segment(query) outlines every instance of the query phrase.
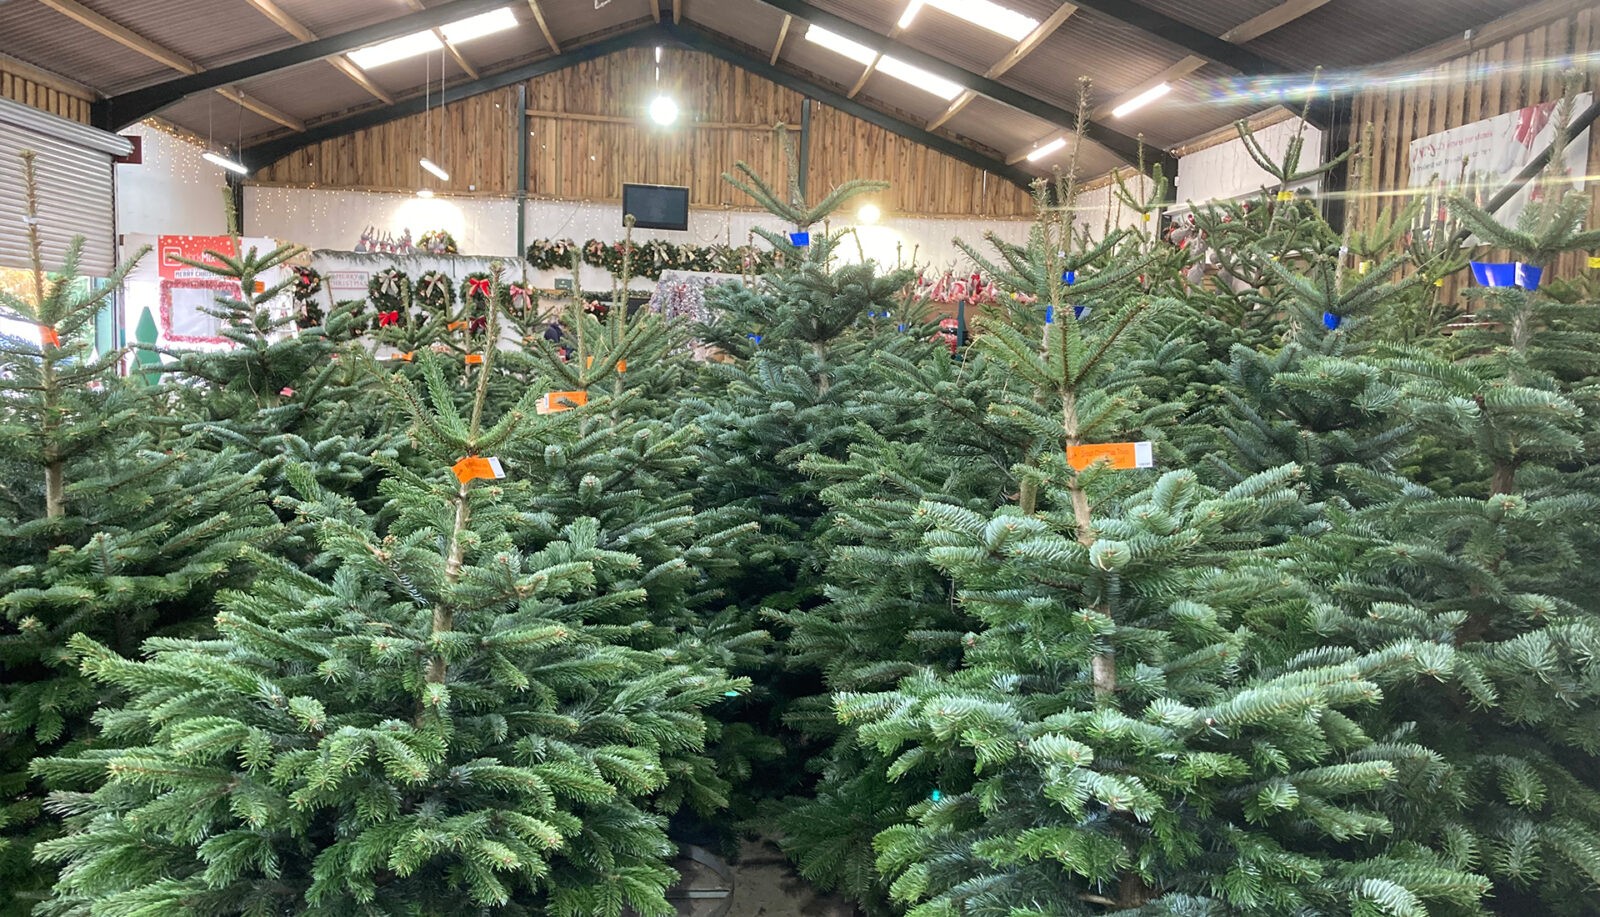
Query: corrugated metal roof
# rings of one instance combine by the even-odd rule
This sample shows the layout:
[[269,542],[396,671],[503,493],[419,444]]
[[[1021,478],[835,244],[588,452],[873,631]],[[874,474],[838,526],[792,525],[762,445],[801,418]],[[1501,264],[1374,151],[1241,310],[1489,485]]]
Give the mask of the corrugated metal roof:
[[1183,51],[1158,38],[1088,10],[1080,9],[1047,41],[1001,78],[1001,82],[1073,111],[1078,103],[1078,78],[1091,78],[1091,108],[1101,105],[1141,85],[1186,55]]
[[188,97],[161,114],[164,119],[192,131],[200,137],[210,139],[217,145],[238,149],[241,135],[247,145],[254,136],[284,130],[281,125],[264,118],[215,93],[203,93]]
[[[1248,49],[1307,73],[1315,65],[1346,69],[1388,61],[1521,8],[1524,0],[1331,0],[1322,7],[1250,43]],[[1068,111],[1076,108],[1079,76],[1092,78],[1091,107],[1103,106],[1139,87],[1188,54],[1183,48],[1090,10],[1080,9],[999,81]],[[99,13],[205,67],[291,46],[297,40],[243,0],[79,0]],[[111,94],[175,78],[179,73],[36,2],[0,2],[0,50]],[[1178,85],[1161,103],[1106,125],[1128,135],[1142,133],[1156,146],[1169,147],[1270,107],[1271,99],[1248,94],[1249,85],[1225,68],[1209,65]],[[310,122],[376,103],[369,94],[319,61],[244,82],[241,88],[256,99]],[[1012,40],[927,7],[897,41],[975,73],[984,74],[1012,48]],[[784,14],[758,0],[682,0],[686,20],[738,42],[765,61],[776,38]],[[648,2],[629,0],[540,0],[547,23],[564,49],[588,38],[651,23]],[[946,125],[947,132],[1008,154],[1051,132],[1051,124],[981,98]],[[290,15],[322,38],[406,14],[412,9],[404,0],[274,0]],[[548,51],[522,0],[506,0],[521,22],[518,29],[465,43],[462,53],[485,75],[506,70]],[[863,65],[804,40],[806,23],[796,19],[785,42],[780,66],[838,91],[848,91],[861,75]],[[1277,6],[1282,0],[1133,0],[1213,36]],[[163,116],[197,132],[268,134],[282,128],[207,92],[170,109]],[[880,73],[868,81],[858,99],[919,125],[943,112],[946,100]],[[907,0],[811,0],[816,6],[884,35],[893,31]],[[393,63],[369,74],[383,89],[403,98],[438,80],[438,57]],[[996,0],[1041,22],[1061,7],[1062,0]],[[1110,155],[1096,147],[1083,152],[1083,169],[1113,166]],[[446,69],[452,84],[465,79],[452,61]]]
[[61,74],[103,92],[112,92],[177,75],[174,71],[123,45],[89,30],[62,14],[35,2],[0,3],[0,49],[32,65]]
[[1313,67],[1349,67],[1386,62],[1431,45],[1528,6],[1529,0],[1337,0],[1248,44],[1249,49],[1277,59],[1296,61],[1299,69],[1309,72]]

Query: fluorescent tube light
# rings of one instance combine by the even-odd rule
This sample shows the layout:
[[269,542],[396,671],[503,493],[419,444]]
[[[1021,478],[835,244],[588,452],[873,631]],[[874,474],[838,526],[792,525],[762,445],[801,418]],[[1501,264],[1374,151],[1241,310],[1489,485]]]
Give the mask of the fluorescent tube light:
[[442,26],[440,30],[446,40],[452,44],[458,44],[489,35],[516,28],[519,24],[510,6],[464,19]]
[[362,69],[367,70],[434,51],[442,47],[438,37],[431,31],[424,31],[400,37],[375,45],[353,51],[347,55],[350,60]]
[[1172,88],[1170,84],[1163,82],[1114,108],[1112,112],[1113,117],[1122,117],[1168,94]]
[[907,8],[897,23],[897,28],[901,30],[909,28],[918,13],[924,5],[925,0],[911,0]]
[[439,166],[427,158],[423,158],[418,162],[421,167],[443,181],[449,182],[450,178],[449,173]]
[[807,40],[820,45],[864,65],[870,65],[878,54],[870,48],[824,28],[813,24],[808,29],[805,36]]
[[249,175],[249,169],[240,163],[213,152],[207,151],[202,154],[202,158],[206,161],[223,168],[241,175]]
[[1060,150],[1066,146],[1067,142],[1066,138],[1062,137],[1059,137],[1046,144],[1032,151],[1027,155],[1026,159],[1031,162],[1037,161]]
[[[1021,41],[1040,25],[1038,20],[988,0],[925,0],[925,5],[932,7],[1015,41]],[[924,5],[920,1],[917,6]]]
[[880,72],[908,83],[949,101],[953,99],[964,91],[963,87],[898,59],[885,55],[879,62],[877,68]]

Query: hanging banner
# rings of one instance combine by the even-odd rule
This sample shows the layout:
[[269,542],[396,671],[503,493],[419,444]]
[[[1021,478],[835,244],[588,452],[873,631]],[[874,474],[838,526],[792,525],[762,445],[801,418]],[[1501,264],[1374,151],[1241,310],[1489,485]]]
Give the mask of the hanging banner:
[[[1481,206],[1504,188],[1534,159],[1549,146],[1555,135],[1557,101],[1527,107],[1414,140],[1409,147],[1410,188],[1420,190],[1429,198],[1413,229],[1425,231],[1433,223],[1447,217],[1446,208],[1449,197],[1461,194]],[[1582,191],[1587,168],[1590,135],[1587,129],[1569,141],[1562,161],[1556,168],[1570,179],[1572,189]],[[1530,182],[1495,214],[1501,223],[1514,226],[1530,202],[1547,191]],[[1583,111],[1592,103],[1593,93],[1584,92],[1574,99],[1573,114]]]
[[231,257],[236,257],[238,253],[231,236],[197,236],[163,235],[158,237],[157,249],[160,279],[165,280],[189,280],[214,279],[215,275],[175,260],[181,258],[203,262],[212,261],[205,256],[209,250]]

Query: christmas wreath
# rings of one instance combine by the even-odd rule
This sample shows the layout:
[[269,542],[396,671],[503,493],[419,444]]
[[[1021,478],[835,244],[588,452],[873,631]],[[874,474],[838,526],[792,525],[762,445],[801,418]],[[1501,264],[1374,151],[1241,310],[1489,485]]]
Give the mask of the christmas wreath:
[[440,229],[428,232],[423,234],[418,241],[417,248],[431,254],[455,255],[459,253],[456,241],[448,231]]
[[368,299],[379,312],[397,311],[403,307],[411,292],[411,282],[408,276],[397,268],[389,267],[378,271],[369,279],[368,290]]
[[[493,276],[486,272],[478,271],[468,274],[462,283],[460,293],[462,320],[468,322],[469,333],[476,335],[486,330],[491,306],[495,293]],[[508,306],[506,290],[502,287],[499,291],[499,306]]]
[[291,289],[296,308],[296,325],[302,329],[321,326],[326,316],[317,301],[317,295],[323,290],[323,279],[319,272],[309,266],[295,267],[293,283]]
[[572,239],[535,240],[528,248],[526,257],[534,269],[539,270],[570,269],[572,261],[572,254],[578,247],[577,243]]
[[454,309],[456,302],[456,293],[454,281],[442,271],[430,270],[419,276],[416,283],[413,298],[414,305],[421,310],[425,320],[432,316],[449,316]]

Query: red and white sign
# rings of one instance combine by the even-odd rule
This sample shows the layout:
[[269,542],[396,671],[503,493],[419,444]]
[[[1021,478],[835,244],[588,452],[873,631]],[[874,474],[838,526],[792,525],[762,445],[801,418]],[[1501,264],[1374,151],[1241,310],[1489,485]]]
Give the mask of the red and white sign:
[[163,235],[158,237],[157,253],[160,277],[164,280],[214,279],[216,275],[175,260],[181,258],[213,264],[215,260],[207,257],[207,252],[216,252],[231,258],[238,255],[232,236],[191,236]]

